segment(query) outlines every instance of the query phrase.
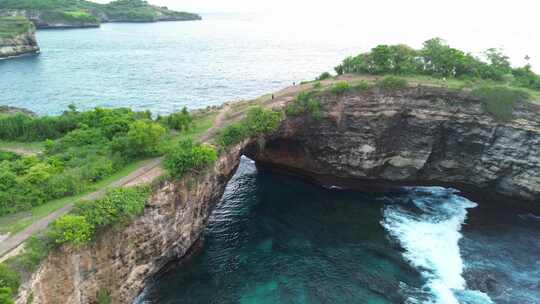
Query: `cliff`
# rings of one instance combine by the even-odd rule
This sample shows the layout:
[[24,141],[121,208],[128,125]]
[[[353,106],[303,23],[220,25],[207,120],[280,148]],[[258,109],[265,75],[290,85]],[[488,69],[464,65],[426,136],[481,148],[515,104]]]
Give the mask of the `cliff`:
[[239,162],[243,145],[239,145],[220,157],[212,169],[200,175],[184,177],[181,181],[162,182],[154,186],[154,192],[148,200],[144,214],[129,225],[104,232],[94,244],[85,247],[77,248],[65,246],[49,255],[39,269],[20,291],[17,303],[26,304],[29,298],[33,298],[33,303],[94,303],[100,289],[107,289],[110,293],[112,303],[131,303],[142,290],[146,282],[170,261],[184,256],[199,237],[214,206],[223,194],[227,183],[234,173]]
[[76,1],[72,0],[62,1],[18,1],[9,0],[0,3],[0,16],[15,16],[24,17],[32,21],[37,28],[75,28],[98,27],[104,22],[147,22],[170,21],[178,21],[201,20],[200,16],[192,13],[172,11],[167,8],[151,5],[144,1],[138,0],[120,0],[105,4],[101,4],[88,1]]
[[540,106],[522,103],[516,106],[513,121],[500,122],[484,110],[481,101],[465,92],[454,92],[439,88],[415,87],[393,91],[384,91],[377,89],[350,92],[338,95],[328,92],[319,94],[322,115],[318,118],[308,113],[284,119],[277,133],[265,138],[247,140],[223,153],[213,167],[203,174],[186,176],[179,181],[160,182],[155,187],[143,215],[131,224],[104,232],[94,244],[79,248],[65,246],[49,255],[38,270],[22,289],[17,303],[24,304],[31,295],[34,303],[93,303],[99,290],[104,288],[110,291],[113,303],[131,303],[145,285],[168,261],[184,256],[199,238],[215,203],[221,196],[242,155],[247,155],[257,161],[258,165],[283,170],[304,176],[322,184],[368,190],[387,189],[391,186],[411,184],[449,185],[461,188],[471,188],[513,197],[534,204],[540,203],[540,156],[537,149],[540,143]]
[[0,17],[0,59],[19,56],[29,54],[34,54],[39,53],[39,49],[36,38],[34,25],[23,18],[15,17]]
[[540,106],[527,102],[519,103],[514,109],[514,119],[506,122],[499,121],[485,110],[481,101],[467,92],[460,92],[439,88],[421,86],[396,91],[368,90],[363,92],[347,93],[342,96],[327,93],[322,96],[322,120],[315,120],[307,115],[286,120],[277,135],[268,141],[264,149],[252,156],[260,164],[280,168],[306,176],[324,184],[366,190],[402,185],[439,185],[457,187],[465,190],[471,188],[528,201],[540,202],[540,155],[538,149],[540,145]]

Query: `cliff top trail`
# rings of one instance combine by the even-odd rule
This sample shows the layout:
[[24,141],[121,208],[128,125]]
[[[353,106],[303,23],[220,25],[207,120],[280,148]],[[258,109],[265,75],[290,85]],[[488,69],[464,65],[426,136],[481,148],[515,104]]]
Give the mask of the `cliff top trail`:
[[[129,187],[149,183],[163,174],[163,170],[161,166],[162,157],[152,159],[148,160],[139,168],[129,174],[113,182],[105,187],[67,204],[61,208],[40,219],[21,231],[7,237],[0,242],[0,262],[4,261],[8,258],[18,253],[22,248],[21,244],[23,243],[34,234],[47,228],[47,226],[55,220],[71,211],[74,205],[75,201],[88,200],[95,200],[102,196],[108,189],[118,187]],[[214,119],[213,125],[196,139],[197,142],[210,142],[220,129],[230,123],[239,119],[248,107],[254,103],[258,103],[267,107],[274,107],[282,105],[293,98],[296,93],[306,88],[303,84],[286,88],[274,94],[274,99],[269,95],[262,96],[252,101],[247,101],[236,103],[225,103]],[[35,151],[21,148],[0,147],[0,150],[9,151],[20,154],[35,154]]]
[[[126,187],[150,183],[163,174],[163,170],[161,166],[162,161],[162,157],[158,157],[144,162],[139,168],[127,175],[118,179],[106,186],[98,190],[69,203],[38,220],[23,230],[13,235],[9,236],[0,242],[0,262],[17,253],[22,248],[21,244],[31,236],[37,232],[44,230],[48,225],[61,216],[69,212],[77,200],[94,200],[102,196],[109,188],[120,187]],[[202,143],[211,143],[217,133],[224,127],[242,118],[246,112],[248,108],[254,105],[262,106],[268,108],[282,108],[288,103],[292,101],[299,92],[311,89],[315,83],[311,82],[288,87],[273,94],[268,94],[252,100],[229,103],[225,103],[218,111],[212,122],[212,126],[198,136],[196,141]],[[320,81],[321,86],[327,88],[332,87],[335,83],[345,81],[355,86],[360,81],[367,81],[371,83],[377,82],[381,77],[373,76],[343,75],[330,79]],[[456,84],[450,81],[442,81],[430,79],[416,78],[412,79],[408,79],[409,86],[415,87],[416,86],[453,89]],[[534,95],[533,99],[538,104],[538,96]]]

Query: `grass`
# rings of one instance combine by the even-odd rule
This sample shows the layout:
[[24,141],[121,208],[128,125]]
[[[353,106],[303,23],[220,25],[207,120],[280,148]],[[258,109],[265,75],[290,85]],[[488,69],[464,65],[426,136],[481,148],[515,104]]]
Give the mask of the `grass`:
[[0,38],[10,38],[29,31],[32,26],[29,21],[22,17],[0,17]]
[[[74,203],[80,200],[87,195],[99,189],[103,189],[108,187],[114,182],[128,175],[144,165],[147,161],[141,160],[129,164],[116,173],[107,177],[91,186],[84,192],[75,196],[72,196],[50,201],[34,208],[32,210],[4,216],[0,218],[0,233],[15,233],[20,231],[37,221],[70,203]],[[206,110],[198,113],[193,116],[193,125],[189,130],[181,132],[170,133],[168,138],[165,139],[165,144],[176,142],[180,139],[190,139],[194,141],[198,139],[202,134],[212,127],[214,121],[219,112],[216,110]],[[30,152],[38,152],[43,150],[44,142],[35,142],[27,143],[2,141],[0,144],[0,150],[5,149],[10,149],[24,150]]]
[[182,137],[189,138],[195,141],[199,137],[205,132],[212,127],[215,119],[219,112],[220,111],[211,111],[203,113],[194,116],[193,125],[189,130],[185,131],[181,134]]
[[173,132],[169,133],[165,139],[165,145],[174,143],[181,139],[189,139],[195,141],[205,132],[212,127],[215,119],[219,112],[219,110],[206,110],[203,112],[198,113],[193,116],[193,123],[191,127],[187,130],[180,132]]
[[103,189],[109,187],[114,182],[128,175],[144,165],[148,160],[141,160],[129,164],[116,173],[98,182],[84,192],[80,194],[51,201],[32,209],[32,210],[0,217],[0,233],[16,233],[24,229],[30,225],[70,203],[74,203],[82,200],[87,195],[99,189]]

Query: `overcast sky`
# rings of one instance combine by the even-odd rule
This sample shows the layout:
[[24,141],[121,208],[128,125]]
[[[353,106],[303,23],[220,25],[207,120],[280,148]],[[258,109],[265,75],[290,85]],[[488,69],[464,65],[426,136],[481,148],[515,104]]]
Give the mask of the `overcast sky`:
[[263,15],[266,22],[274,23],[276,26],[301,27],[308,31],[328,25],[340,31],[334,35],[346,35],[360,43],[397,43],[402,42],[418,48],[426,38],[442,37],[455,47],[477,53],[481,50],[491,47],[503,48],[511,57],[515,65],[525,64],[524,55],[529,55],[536,71],[540,71],[540,1],[536,0],[371,0],[333,0],[329,1],[285,0],[164,0],[149,0],[153,4],[167,6],[174,9],[202,13],[216,13],[255,12]]

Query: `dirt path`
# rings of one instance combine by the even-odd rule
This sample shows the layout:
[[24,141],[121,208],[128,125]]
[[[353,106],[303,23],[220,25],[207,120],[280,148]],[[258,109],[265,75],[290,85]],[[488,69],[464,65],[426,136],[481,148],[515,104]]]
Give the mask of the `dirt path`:
[[[18,253],[22,247],[23,242],[36,233],[47,228],[48,225],[63,215],[65,215],[73,209],[75,203],[70,203],[32,224],[23,230],[13,235],[9,236],[0,243],[0,262],[12,255]],[[156,178],[162,175],[163,171],[161,164],[163,157],[148,160],[146,164],[126,176],[119,179],[113,182],[106,187],[97,191],[91,193],[78,200],[94,200],[103,196],[109,188],[134,186],[148,183],[152,181]],[[219,113],[215,118],[213,126],[209,129],[199,138],[198,142],[205,142],[212,138],[223,125],[226,119],[226,113],[231,108],[227,104],[222,107]]]
[[[8,237],[0,242],[0,262],[17,253],[23,248],[22,243],[36,233],[45,229],[52,222],[71,211],[75,202],[68,204],[45,217],[37,221],[21,231]],[[163,157],[148,160],[146,164],[126,176],[119,179],[104,188],[87,195],[78,200],[94,200],[103,196],[109,188],[126,187],[148,184],[164,173],[161,164]],[[216,117],[211,128],[209,129],[198,138],[197,142],[202,143],[207,142],[213,138],[217,133],[221,129],[227,124],[233,121],[240,119],[245,112],[245,108],[235,113],[230,113],[233,107],[232,103],[225,103]],[[303,84],[305,85],[290,86],[274,94],[274,98],[268,97],[259,99],[259,104],[265,107],[272,108],[279,108],[284,106],[288,101],[292,100],[297,93],[310,87],[312,84]],[[24,149],[6,148],[1,149],[24,155],[30,155],[36,153]]]
[[197,141],[200,143],[204,143],[207,142],[216,135],[218,131],[222,128],[226,120],[226,116],[229,111],[231,107],[229,103],[225,103],[216,117],[215,116],[214,122],[211,128],[207,130],[204,134],[201,135]]
[[0,148],[0,151],[2,151],[14,153],[21,156],[33,156],[39,154],[35,151],[29,150],[22,148],[2,147],[4,148]]

